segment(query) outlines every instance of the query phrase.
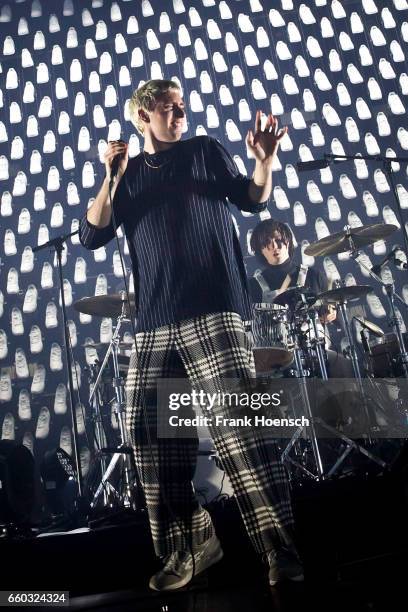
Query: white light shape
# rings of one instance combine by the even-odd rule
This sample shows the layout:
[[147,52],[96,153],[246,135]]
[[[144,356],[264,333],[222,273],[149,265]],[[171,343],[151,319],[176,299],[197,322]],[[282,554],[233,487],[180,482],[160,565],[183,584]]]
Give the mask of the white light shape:
[[219,118],[216,109],[213,105],[208,105],[206,109],[206,119],[207,127],[210,129],[218,128],[219,126]]
[[245,78],[243,73],[239,65],[234,65],[231,72],[232,76],[232,82],[234,86],[235,87],[239,87],[245,85]]
[[322,217],[317,217],[315,221],[315,229],[316,235],[318,239],[319,240],[326,237],[331,234],[326,223]]
[[378,9],[374,1],[375,0],[362,0],[362,3],[364,11],[367,15],[372,15],[378,13]]
[[37,174],[42,172],[42,161],[40,152],[37,150],[33,150],[31,154],[30,161],[30,173],[33,174]]
[[346,17],[346,14],[344,9],[340,1],[338,0],[332,0],[331,7],[332,13],[334,18],[337,19],[341,19]]
[[233,33],[231,32],[226,32],[225,37],[225,47],[227,52],[230,53],[236,52],[239,50],[239,46],[237,41]]
[[35,98],[35,89],[33,84],[31,81],[27,81],[25,84],[23,95],[23,102],[27,104],[34,102]]
[[197,38],[194,43],[194,49],[197,61],[198,60],[207,60],[208,58],[208,53],[204,43],[201,38]]
[[265,76],[266,80],[276,80],[278,79],[278,75],[274,65],[271,61],[272,60],[265,60],[264,64],[263,65],[263,69]]
[[362,66],[369,66],[373,64],[373,59],[369,49],[366,45],[362,44],[361,46],[360,44],[359,50],[360,62]]
[[372,115],[370,110],[367,104],[363,98],[359,97],[358,97],[356,101],[356,108],[358,116],[361,120],[366,120],[370,119]]
[[312,143],[314,147],[320,147],[325,145],[325,140],[324,135],[320,127],[317,123],[313,123],[310,127],[311,136],[312,140]]
[[350,63],[347,67],[347,71],[348,77],[351,83],[355,85],[355,84],[359,84],[364,82],[364,78],[363,77],[357,68],[354,64]]
[[322,110],[323,116],[329,126],[337,126],[342,124],[340,117],[334,107],[332,107],[329,103],[325,103],[323,106]]
[[328,91],[332,89],[332,86],[328,78],[322,69],[318,68],[315,71],[314,76],[314,80],[316,85],[320,91]]
[[86,8],[82,10],[81,19],[82,17],[82,23],[83,27],[89,27],[93,25],[94,25],[94,20],[93,20],[91,12],[87,9]]
[[34,62],[30,52],[28,49],[24,48],[21,53],[21,64],[23,68],[32,67],[34,64]]
[[67,35],[67,39],[66,44],[67,48],[74,48],[78,47],[78,39],[76,30],[73,26],[68,29]]
[[318,41],[315,37],[309,36],[308,36],[306,45],[308,50],[309,55],[313,58],[318,58],[323,56],[323,52]]
[[109,52],[106,51],[101,54],[100,58],[99,67],[99,72],[101,75],[110,73],[112,70],[112,60],[111,56]]
[[196,8],[194,7],[190,7],[188,11],[189,18],[191,27],[198,27],[202,26],[202,21],[200,16]]
[[308,66],[303,56],[299,55],[297,55],[295,61],[295,65],[298,75],[302,78],[309,77],[310,75],[310,71]]
[[63,59],[62,50],[60,46],[58,45],[53,45],[51,57],[51,64],[54,65],[62,65],[63,63]]
[[290,204],[285,192],[283,188],[279,186],[277,186],[273,188],[273,197],[275,204],[279,211],[280,210],[286,210],[290,208]]
[[342,51],[346,52],[351,50],[354,49],[354,45],[350,37],[346,32],[342,31],[339,36],[339,40]]
[[334,37],[334,31],[331,22],[327,17],[323,17],[321,20],[320,25],[321,37],[324,38],[330,38]]
[[287,184],[288,189],[295,189],[299,187],[299,179],[296,171],[293,165],[291,164],[287,164],[285,168],[285,172]]
[[[188,30],[184,24],[181,24],[178,29],[178,42],[181,47],[186,47],[191,45],[191,40],[190,35]],[[201,39],[197,39],[195,42],[195,46],[198,45],[203,46],[204,44]],[[197,49],[196,51],[197,59],[205,59],[204,57],[200,58],[199,58],[197,54]],[[206,51],[205,49],[205,53],[207,53]]]
[[301,4],[299,8],[299,16],[304,25],[311,25],[317,22],[310,8],[305,4]]
[[406,113],[406,110],[400,98],[396,92],[390,92],[388,95],[388,104],[390,108],[392,113],[395,115],[402,115]]
[[391,135],[391,127],[386,116],[383,112],[379,112],[377,115],[377,126],[379,135],[383,137]]
[[382,46],[386,46],[387,42],[381,30],[376,26],[372,26],[370,30],[370,37],[372,42],[375,47]]
[[390,191],[390,187],[385,174],[382,170],[378,168],[378,169],[375,170],[374,175],[374,180],[376,187],[376,188],[379,193],[386,193]]
[[200,74],[200,89],[203,94],[213,93],[213,86],[211,78],[208,72],[203,70]]
[[333,222],[342,220],[341,219],[341,210],[337,200],[334,196],[329,196],[327,202],[327,204],[329,220]]
[[297,26],[293,21],[289,22],[287,26],[287,30],[289,42],[293,44],[299,42],[302,40],[300,32]]
[[405,56],[403,51],[400,45],[397,40],[392,40],[390,44],[390,50],[392,57],[392,58],[395,63],[404,62],[405,60]]
[[126,30],[127,34],[137,34],[139,31],[139,26],[137,18],[133,15],[129,17],[127,24],[127,28]]
[[352,117],[347,117],[345,122],[345,126],[347,135],[348,142],[359,142],[360,138],[358,127],[355,121]]
[[283,104],[279,95],[277,94],[272,94],[270,100],[271,111],[274,116],[279,116],[283,114],[284,114],[284,109]]
[[313,180],[309,180],[307,183],[307,191],[308,197],[311,203],[319,203],[323,202],[323,198],[318,186],[317,185]]
[[20,107],[17,102],[13,101],[10,105],[9,112],[9,120],[11,124],[16,124],[21,122],[22,120],[22,116]]
[[335,49],[331,49],[329,53],[329,67],[331,72],[340,72],[342,69],[342,64],[341,59],[338,53]]
[[34,115],[30,115],[27,120],[27,127],[26,131],[27,137],[33,137],[38,136],[39,131],[38,130],[38,123],[37,119]]
[[357,194],[353,185],[351,181],[347,175],[342,173],[339,179],[339,186],[344,198],[347,199],[353,199],[357,197]]
[[276,45],[276,53],[278,57],[281,61],[285,61],[291,59],[292,55],[287,44],[283,41],[278,41]]
[[255,66],[259,65],[259,60],[257,55],[252,45],[246,45],[244,49],[244,55],[247,66]]
[[229,141],[234,142],[241,141],[242,137],[238,127],[232,119],[228,119],[226,122],[226,131]]
[[[249,16],[243,13],[239,13],[238,16],[237,21],[239,29],[244,33],[249,33],[254,31],[254,27]],[[221,32],[219,37],[218,38],[222,37],[221,36]]]
[[67,112],[65,111],[61,111],[59,116],[58,123],[58,133],[61,134],[68,134],[70,131],[70,118]]
[[54,133],[52,130],[48,130],[44,136],[43,145],[43,153],[54,153],[56,150],[56,138]]
[[350,25],[352,33],[355,34],[363,33],[364,31],[364,26],[361,19],[359,14],[357,12],[353,12],[350,17]]
[[282,16],[280,12],[276,9],[271,9],[269,12],[269,20],[272,26],[272,27],[277,28],[285,26],[285,21]]
[[383,25],[385,29],[389,29],[396,28],[396,23],[390,10],[387,6],[381,10],[381,18],[383,22]]
[[298,201],[294,203],[293,208],[293,219],[294,225],[298,227],[306,225],[307,221],[306,214],[303,205]]
[[60,188],[60,175],[57,167],[55,166],[51,166],[48,173],[47,182],[47,191],[58,191]]
[[379,215],[379,210],[376,202],[374,198],[371,193],[372,192],[367,191],[363,191],[363,202],[366,209],[366,213],[368,217],[375,217]]
[[267,33],[265,29],[261,26],[257,28],[256,35],[257,47],[260,48],[268,48],[270,45],[270,41]]
[[303,116],[302,112],[296,108],[293,108],[291,112],[291,119],[293,128],[298,130],[299,129],[305,129],[306,127],[306,123]]
[[312,91],[306,88],[303,92],[303,103],[304,111],[307,112],[315,112],[317,108],[316,101],[313,95]]
[[229,7],[227,3],[223,0],[221,0],[219,4],[219,8],[220,18],[224,20],[233,18],[233,16]]
[[144,58],[142,50],[140,47],[135,47],[132,52],[131,59],[131,67],[133,68],[137,68],[143,66],[144,62]]

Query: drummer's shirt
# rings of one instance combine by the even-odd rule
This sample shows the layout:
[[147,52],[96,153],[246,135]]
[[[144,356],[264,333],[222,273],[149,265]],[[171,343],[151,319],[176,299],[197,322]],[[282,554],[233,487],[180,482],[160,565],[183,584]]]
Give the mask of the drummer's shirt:
[[[137,312],[137,332],[147,331],[202,315],[221,312],[236,312],[244,320],[250,319],[251,315],[245,269],[239,241],[226,197],[241,210],[253,213],[262,212],[268,203],[255,203],[250,200],[248,192],[250,179],[242,175],[230,155],[217,140],[206,136],[199,136],[186,140],[180,141],[171,148],[152,155],[145,153],[147,165],[142,153],[130,160],[116,191],[113,204],[117,228],[123,224],[132,264]],[[87,249],[96,249],[108,243],[115,235],[112,219],[108,226],[99,229],[90,223],[85,214],[80,223],[80,241]]]

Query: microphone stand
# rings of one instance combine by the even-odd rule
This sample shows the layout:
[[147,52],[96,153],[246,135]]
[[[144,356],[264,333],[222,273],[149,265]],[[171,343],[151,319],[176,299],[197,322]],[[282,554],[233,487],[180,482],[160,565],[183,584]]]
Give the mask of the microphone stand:
[[36,252],[46,248],[54,247],[57,258],[57,266],[58,268],[64,332],[64,345],[68,374],[68,378],[70,397],[70,408],[73,432],[73,447],[76,466],[76,477],[78,486],[77,509],[80,517],[86,514],[85,509],[86,505],[83,495],[83,483],[78,444],[78,431],[75,410],[74,389],[72,373],[72,366],[71,353],[69,349],[70,344],[69,331],[66,313],[66,306],[64,293],[62,269],[62,252],[64,248],[64,244],[68,238],[79,233],[79,229],[75,231],[52,239],[43,244],[33,248],[32,251]]

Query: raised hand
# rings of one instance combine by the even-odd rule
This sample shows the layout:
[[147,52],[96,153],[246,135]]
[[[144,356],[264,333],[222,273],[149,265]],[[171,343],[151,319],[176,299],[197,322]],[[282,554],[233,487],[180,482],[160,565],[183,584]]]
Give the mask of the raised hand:
[[123,141],[113,141],[108,143],[108,147],[107,148],[104,155],[104,159],[107,176],[109,177],[110,175],[112,163],[116,156],[120,156],[120,159],[118,169],[118,176],[120,179],[126,169],[128,162],[128,144]]
[[288,127],[278,129],[278,119],[274,117],[271,113],[268,116],[264,130],[261,129],[261,120],[262,112],[258,110],[256,113],[254,131],[250,130],[247,132],[246,143],[256,160],[265,163],[269,162],[272,164],[273,159],[276,154],[282,139],[288,131]]

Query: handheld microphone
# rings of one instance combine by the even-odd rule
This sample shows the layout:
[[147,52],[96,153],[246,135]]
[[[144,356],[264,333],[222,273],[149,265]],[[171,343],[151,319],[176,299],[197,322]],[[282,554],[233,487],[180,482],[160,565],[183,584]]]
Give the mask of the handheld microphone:
[[[119,165],[121,160],[123,157],[122,155],[116,155],[112,161],[111,165],[110,174],[110,181],[112,182],[117,175],[119,169]],[[109,143],[124,143],[124,141],[120,139],[113,141],[109,141]]]
[[398,246],[396,246],[386,255],[380,263],[376,265],[371,268],[371,271],[377,274],[381,271],[382,267],[391,260],[395,258],[395,253],[402,249]]
[[330,161],[326,159],[317,159],[319,160],[304,161],[306,162],[301,161],[297,162],[296,167],[297,165],[297,170],[300,172],[312,170],[322,169],[327,167],[330,165]]

